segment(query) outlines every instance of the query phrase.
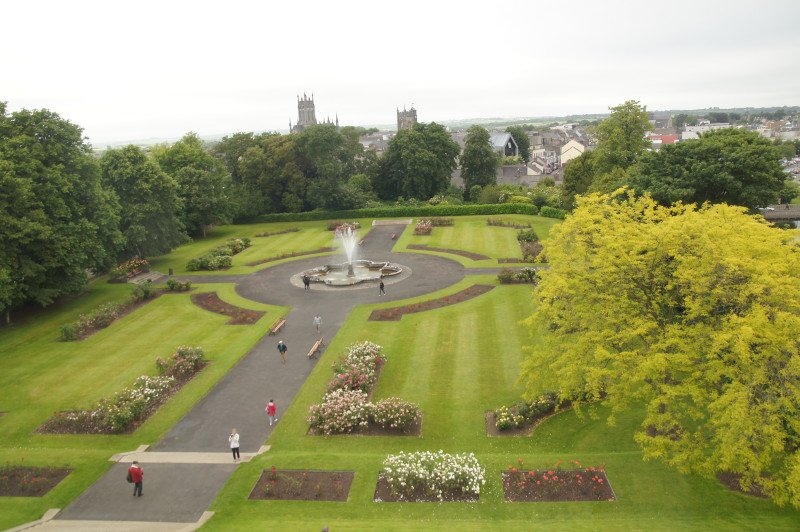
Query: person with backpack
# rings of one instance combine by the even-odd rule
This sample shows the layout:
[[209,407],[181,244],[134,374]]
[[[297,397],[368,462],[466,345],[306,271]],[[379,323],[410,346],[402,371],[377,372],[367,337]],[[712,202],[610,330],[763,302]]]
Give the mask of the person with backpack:
[[128,470],[128,474],[127,479],[129,483],[134,483],[134,489],[133,496],[142,497],[143,475],[143,469],[138,465],[138,461],[133,461],[131,466]]
[[280,355],[282,364],[285,365],[286,361],[286,353],[288,348],[287,347],[283,340],[279,340],[278,345],[277,343],[277,348]]

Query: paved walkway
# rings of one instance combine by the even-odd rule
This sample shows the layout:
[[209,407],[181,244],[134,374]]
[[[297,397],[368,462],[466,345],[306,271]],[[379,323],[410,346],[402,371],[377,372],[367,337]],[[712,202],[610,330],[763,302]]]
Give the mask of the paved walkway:
[[[354,306],[361,304],[403,299],[439,290],[460,281],[466,274],[495,272],[500,269],[469,270],[452,260],[430,255],[392,252],[392,233],[401,234],[406,225],[383,225],[372,228],[358,252],[360,256],[373,260],[394,262],[411,269],[411,275],[398,282],[385,280],[387,295],[379,298],[377,285],[339,291],[324,290],[313,286],[307,291],[290,283],[291,275],[321,263],[320,258],[304,259],[278,265],[249,275],[189,276],[184,278],[203,283],[235,282],[237,293],[247,298],[270,304],[290,306],[285,327],[275,336],[264,335],[231,371],[150,450],[129,453],[117,458],[126,460],[115,465],[54,519],[37,527],[53,530],[74,530],[82,528],[79,523],[94,522],[97,530],[142,530],[140,521],[159,522],[170,531],[195,527],[236,467],[229,453],[227,435],[234,426],[240,434],[243,461],[259,452],[272,431],[264,411],[266,402],[272,398],[278,406],[278,419],[290,404],[318,360],[305,357],[318,336],[311,322],[316,313],[322,316],[322,334],[327,343],[334,337]],[[145,469],[144,497],[132,498],[132,489],[124,480],[129,460],[137,459]],[[281,338],[288,346],[287,363],[282,365],[275,344]]]

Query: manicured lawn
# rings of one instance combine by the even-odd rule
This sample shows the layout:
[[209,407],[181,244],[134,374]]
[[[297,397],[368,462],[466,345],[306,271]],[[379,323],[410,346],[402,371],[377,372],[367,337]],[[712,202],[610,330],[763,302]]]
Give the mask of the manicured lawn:
[[[796,529],[800,512],[779,508],[771,503],[730,492],[713,480],[683,475],[656,462],[645,463],[632,438],[639,412],[622,414],[612,429],[601,419],[580,418],[571,410],[544,422],[531,437],[489,438],[484,433],[483,411],[515,401],[522,391],[516,381],[528,334],[518,322],[533,312],[529,286],[501,286],[476,299],[433,311],[404,316],[400,322],[368,322],[367,317],[372,309],[393,306],[453,293],[477,282],[493,282],[490,276],[474,276],[437,294],[392,304],[363,306],[353,311],[270,438],[271,451],[237,470],[211,509],[217,513],[205,528],[212,530],[236,530],[266,528],[274,530],[365,529],[414,530],[553,529]],[[347,344],[366,339],[380,342],[388,359],[377,388],[376,398],[395,396],[419,403],[424,414],[422,437],[307,436],[305,418],[309,405],[320,401],[334,361]],[[438,450],[449,452],[474,452],[487,470],[487,481],[479,503],[372,503],[377,474],[386,455],[397,451]],[[579,460],[586,465],[604,465],[619,499],[615,502],[581,503],[504,503],[500,472],[520,459],[530,468],[552,465],[556,460]],[[274,465],[280,469],[321,469],[354,470],[356,474],[348,503],[253,501],[246,498],[262,471]]]
[[[0,529],[37,519],[49,508],[65,506],[110,467],[109,457],[113,454],[156,442],[171,427],[255,344],[269,324],[286,310],[249,301],[235,294],[232,285],[197,286],[196,291],[215,289],[222,299],[231,303],[268,312],[254,326],[226,326],[227,318],[201,309],[190,302],[188,293],[164,295],[112,324],[107,328],[80,342],[58,342],[58,328],[104,301],[121,301],[129,296],[131,285],[109,284],[100,279],[91,284],[88,294],[69,303],[61,304],[35,314],[10,327],[0,328],[0,411],[8,412],[0,418],[0,464],[64,467],[75,469],[73,473],[43,498],[0,498]],[[211,364],[133,434],[112,436],[50,435],[34,434],[35,430],[56,411],[87,407],[131,384],[141,374],[155,374],[155,358],[168,356],[181,344],[203,346]]]
[[[265,223],[221,226],[213,229],[206,238],[200,238],[182,246],[169,254],[151,260],[151,268],[166,274],[171,267],[175,274],[245,274],[254,272],[270,266],[293,260],[289,258],[250,267],[247,263],[253,262],[294,252],[305,252],[327,247],[340,247],[338,241],[334,241],[334,233],[327,230],[325,220],[312,222],[286,222],[269,224]],[[210,272],[206,271],[187,272],[185,267],[190,259],[199,257],[230,238],[250,237],[253,246],[233,257],[233,266],[227,270]],[[301,231],[256,238],[257,234],[279,231],[298,227]],[[360,238],[366,236],[370,228],[371,219],[361,220]],[[315,256],[326,255],[322,253]]]
[[516,237],[518,230],[511,228],[486,225],[487,218],[500,218],[524,224],[530,223],[541,239],[545,239],[549,233],[550,228],[561,221],[537,216],[518,215],[486,216],[475,216],[455,217],[455,226],[443,227],[434,227],[431,236],[414,236],[412,225],[404,232],[394,249],[398,251],[405,250],[409,244],[426,244],[433,247],[467,251],[489,256],[488,260],[474,260],[450,254],[413,250],[408,250],[420,253],[431,253],[447,257],[457,261],[467,267],[498,267],[497,258],[521,258],[522,256]]

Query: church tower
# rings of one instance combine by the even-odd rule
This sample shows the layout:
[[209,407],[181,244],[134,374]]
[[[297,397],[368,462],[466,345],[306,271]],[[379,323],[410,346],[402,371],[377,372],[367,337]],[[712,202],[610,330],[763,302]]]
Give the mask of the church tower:
[[412,103],[412,106],[410,110],[406,110],[405,106],[402,112],[397,109],[397,128],[398,132],[405,129],[412,129],[417,122],[417,112]]
[[298,96],[298,121],[296,125],[291,128],[291,132],[299,133],[308,127],[318,124],[315,113],[315,107],[313,93],[310,98],[304,93],[302,99]]

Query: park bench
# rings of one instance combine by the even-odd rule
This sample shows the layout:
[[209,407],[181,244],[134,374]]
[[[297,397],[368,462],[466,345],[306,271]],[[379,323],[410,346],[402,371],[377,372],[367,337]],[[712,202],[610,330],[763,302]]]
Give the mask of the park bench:
[[270,329],[268,335],[274,335],[285,325],[286,321],[286,320],[282,318],[278,320],[277,320]]
[[308,353],[307,358],[316,358],[316,354],[317,352],[324,343],[324,337],[320,337],[313,345]]

